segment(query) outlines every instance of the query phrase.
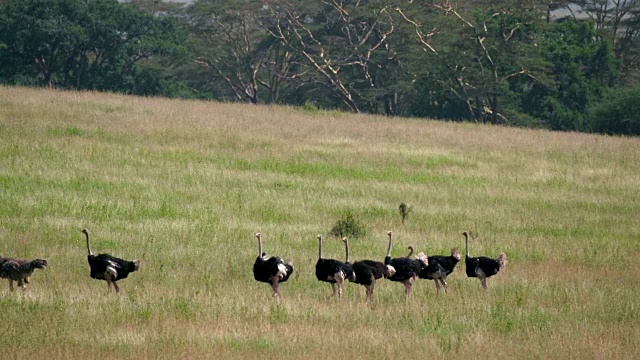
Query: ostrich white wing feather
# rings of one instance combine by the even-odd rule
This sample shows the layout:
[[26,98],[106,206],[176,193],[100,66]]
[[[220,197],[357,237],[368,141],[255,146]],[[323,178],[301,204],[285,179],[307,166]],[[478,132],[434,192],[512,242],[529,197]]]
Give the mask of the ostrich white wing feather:
[[395,275],[396,271],[394,267],[390,265],[386,265],[387,269],[388,276],[391,277],[394,275]]
[[287,269],[285,265],[283,264],[278,264],[278,271],[277,275],[281,277],[281,278],[287,275]]

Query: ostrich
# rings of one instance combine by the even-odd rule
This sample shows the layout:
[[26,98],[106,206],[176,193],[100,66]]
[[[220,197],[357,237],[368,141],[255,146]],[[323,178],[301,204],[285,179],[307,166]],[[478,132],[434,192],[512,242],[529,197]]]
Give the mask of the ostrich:
[[273,291],[273,297],[280,301],[279,284],[288,280],[294,270],[292,262],[283,260],[282,258],[274,256],[272,257],[267,257],[266,253],[262,252],[262,241],[260,233],[256,233],[256,237],[258,240],[258,255],[253,267],[253,272],[255,280],[271,284]]
[[469,233],[465,230],[462,234],[465,238],[466,258],[465,256],[466,273],[468,277],[476,277],[481,281],[482,287],[486,290],[487,288],[486,279],[498,273],[501,268],[505,266],[507,261],[505,253],[501,252],[497,258],[493,259],[486,257],[469,257],[468,238]]
[[[390,265],[386,265],[381,262],[372,260],[361,260],[353,263],[352,266],[354,274],[354,280],[350,280],[357,284],[363,285],[366,289],[366,302],[371,304],[373,307],[373,293],[376,280],[383,277],[392,277],[396,270]],[[349,263],[349,251],[348,238],[344,236],[343,241],[345,243],[346,257],[346,263]]]
[[112,284],[117,294],[120,290],[117,281],[127,278],[130,273],[139,270],[140,264],[140,260],[129,261],[118,258],[105,253],[96,255],[92,253],[90,246],[89,234],[87,229],[83,229],[81,232],[85,235],[86,239],[88,255],[87,257],[90,268],[90,277],[94,279],[107,281],[109,291],[111,289]]
[[389,280],[403,283],[405,287],[405,301],[408,302],[412,292],[412,286],[421,270],[428,266],[428,257],[422,253],[417,254],[416,259],[411,259],[407,257],[399,258],[391,258],[392,240],[393,232],[388,230],[389,241],[387,255],[384,260],[384,265],[391,265],[395,270],[393,276],[388,277]]
[[10,291],[14,291],[13,282],[17,281],[19,286],[24,290],[26,289],[26,284],[29,284],[29,278],[36,269],[45,269],[49,263],[44,259],[36,259],[31,261],[22,259],[12,258],[4,258],[0,256],[0,278],[8,278]]
[[355,281],[355,277],[352,266],[348,263],[344,263],[334,259],[326,259],[322,258],[322,236],[318,234],[317,238],[319,242],[319,253],[318,260],[316,264],[316,276],[319,281],[327,282],[331,284],[333,292],[331,296],[335,296],[336,292],[336,284],[337,286],[338,301],[341,302],[342,292],[342,288],[345,280],[349,278]]
[[446,282],[447,276],[452,273],[454,269],[461,257],[460,253],[457,248],[452,248],[450,256],[438,255],[429,256],[428,259],[429,265],[419,273],[419,278],[423,279],[434,280],[438,295],[439,294],[440,288],[440,283],[443,285],[446,294],[448,291],[448,286]]

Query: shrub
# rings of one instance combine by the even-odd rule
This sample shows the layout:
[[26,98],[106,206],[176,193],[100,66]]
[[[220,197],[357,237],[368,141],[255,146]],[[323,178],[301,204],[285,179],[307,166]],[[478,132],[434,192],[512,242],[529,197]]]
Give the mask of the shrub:
[[330,231],[330,234],[340,238],[345,236],[354,237],[364,236],[366,233],[366,228],[360,221],[355,218],[354,214],[350,211],[345,211],[347,212],[343,213],[341,219],[336,222]]
[[602,133],[628,135],[640,135],[640,85],[633,88],[611,89],[605,94],[601,102],[589,110],[589,120],[592,131]]
[[402,202],[399,206],[399,212],[401,216],[402,223],[404,226],[409,213],[412,211],[412,206],[408,206],[406,203]]

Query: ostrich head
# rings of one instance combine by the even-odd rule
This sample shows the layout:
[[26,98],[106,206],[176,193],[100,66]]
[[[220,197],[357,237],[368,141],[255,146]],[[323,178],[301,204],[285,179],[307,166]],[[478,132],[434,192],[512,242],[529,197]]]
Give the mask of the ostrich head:
[[466,237],[470,234],[466,231],[465,231],[461,234]]
[[35,269],[44,269],[47,267],[48,263],[46,259],[36,259],[32,261],[31,262],[31,267]]
[[456,259],[459,260],[461,259],[461,255],[458,249],[456,248],[452,248],[451,251],[451,256]]
[[255,236],[259,241],[261,238],[261,233],[257,232],[255,235]]
[[390,278],[394,276],[396,272],[395,268],[394,267],[390,265],[386,265],[386,272],[385,276],[386,278]]
[[505,266],[507,262],[506,255],[504,252],[501,252],[497,259],[496,259],[498,263],[499,263],[501,268]]
[[422,266],[422,267],[426,268],[428,265],[428,256],[426,255],[422,252],[421,252],[416,255],[416,259],[417,259],[421,262]]

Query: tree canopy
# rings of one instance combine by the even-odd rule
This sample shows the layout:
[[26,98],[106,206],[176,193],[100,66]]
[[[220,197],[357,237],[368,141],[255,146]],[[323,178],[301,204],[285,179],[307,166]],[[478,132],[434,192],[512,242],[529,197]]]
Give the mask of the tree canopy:
[[621,134],[637,134],[633,113],[620,108],[631,106],[638,99],[640,7],[637,1],[456,1],[326,0],[310,1],[288,0],[237,1],[231,0],[197,0],[188,5],[139,0],[123,3],[113,0],[5,0],[0,2],[0,83],[114,91],[136,94],[205,98],[253,103],[278,103],[357,112],[534,127],[568,131],[592,131]]
[[154,16],[132,6],[123,5],[114,0],[19,0],[7,2],[2,8],[0,19],[0,41],[3,45],[0,51],[0,77],[3,82],[30,85],[41,85],[53,87],[118,91],[144,94],[154,90],[145,88],[145,73],[137,63],[163,55],[177,54],[180,50],[182,35],[172,18]]

